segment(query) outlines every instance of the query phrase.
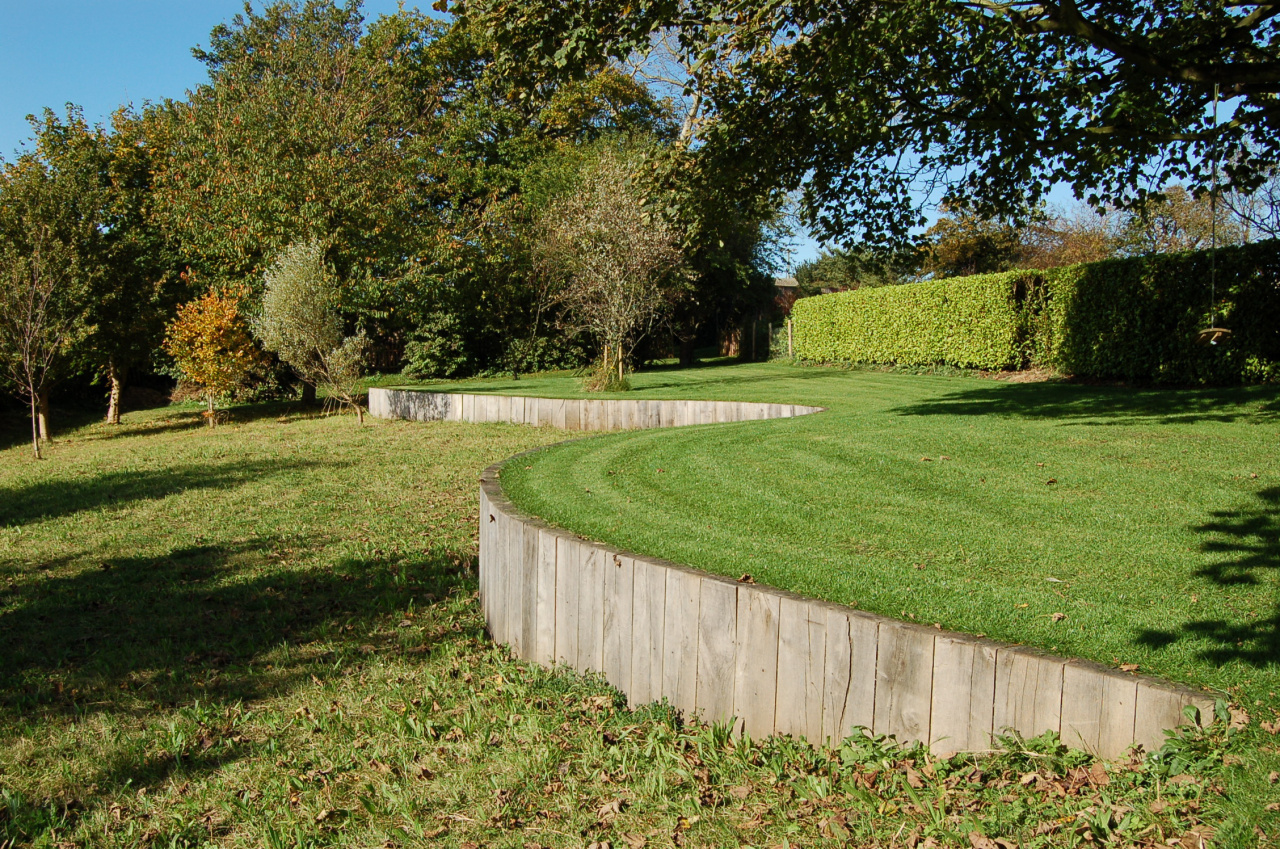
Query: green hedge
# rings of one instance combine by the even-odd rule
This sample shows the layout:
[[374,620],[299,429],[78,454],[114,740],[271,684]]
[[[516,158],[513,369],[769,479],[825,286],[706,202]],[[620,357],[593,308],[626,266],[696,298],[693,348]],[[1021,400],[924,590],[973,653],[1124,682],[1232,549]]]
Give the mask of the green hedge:
[[843,292],[798,300],[792,309],[795,354],[804,360],[831,362],[895,363],[905,365],[947,364],[976,368],[1001,368],[1022,358],[1022,315],[1014,294],[1023,272],[1009,272]]
[[1217,324],[1232,329],[1232,337],[1214,347],[1197,344],[1194,337],[1210,320],[1209,252],[1197,252],[1114,260],[1045,271],[1019,271],[817,296],[797,302],[793,310],[796,355],[805,360],[921,365],[938,364],[991,369],[1039,365],[1078,376],[1173,384],[1257,382],[1280,378],[1280,240],[1217,251]]

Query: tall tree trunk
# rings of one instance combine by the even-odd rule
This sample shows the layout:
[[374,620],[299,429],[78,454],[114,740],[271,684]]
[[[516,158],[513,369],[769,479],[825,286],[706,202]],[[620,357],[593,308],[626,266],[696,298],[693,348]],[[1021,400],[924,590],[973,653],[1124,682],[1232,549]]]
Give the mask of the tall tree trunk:
[[40,439],[46,443],[51,442],[49,419],[50,415],[49,400],[49,393],[47,390],[37,394],[37,405],[36,405]]
[[207,394],[207,414],[208,426],[211,428],[216,426],[215,400],[213,394]]
[[40,445],[39,418],[37,398],[36,394],[33,390],[30,394],[30,407],[34,457],[38,460],[43,459]]
[[317,396],[316,386],[309,382],[302,382],[301,400],[303,404],[316,404]]
[[120,424],[121,408],[121,398],[127,376],[127,368],[118,368],[113,358],[108,361],[107,376],[109,387],[108,408],[105,420],[107,424]]
[[691,337],[680,340],[680,350],[679,361],[681,367],[691,367],[694,363],[694,338]]

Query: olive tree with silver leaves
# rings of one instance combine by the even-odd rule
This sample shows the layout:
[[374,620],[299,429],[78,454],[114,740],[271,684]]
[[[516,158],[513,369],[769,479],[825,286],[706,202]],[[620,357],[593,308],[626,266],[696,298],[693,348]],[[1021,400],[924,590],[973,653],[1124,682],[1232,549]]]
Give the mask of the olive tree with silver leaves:
[[352,410],[363,424],[359,380],[369,342],[362,331],[354,335],[345,335],[343,320],[339,310],[340,279],[325,261],[325,245],[320,239],[313,239],[287,247],[266,272],[264,280],[265,285],[260,314],[253,322],[253,330],[265,349],[273,352],[294,370],[303,381],[325,392],[327,406]]

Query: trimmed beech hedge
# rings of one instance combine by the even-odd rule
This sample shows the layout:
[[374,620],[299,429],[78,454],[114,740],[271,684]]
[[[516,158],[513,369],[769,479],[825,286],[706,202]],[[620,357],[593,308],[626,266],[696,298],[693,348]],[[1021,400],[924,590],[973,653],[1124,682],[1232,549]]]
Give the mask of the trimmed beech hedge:
[[1013,296],[1022,272],[1010,272],[849,291],[800,299],[792,308],[794,346],[797,356],[805,360],[928,365],[943,363],[973,368],[1000,368],[1021,359],[1020,332],[1020,307]]
[[945,364],[967,368],[1013,369],[1036,365],[1079,376],[1174,384],[1258,382],[1280,378],[1280,240],[1217,251],[1217,325],[1231,328],[1233,336],[1213,347],[1195,343],[1195,335],[1210,321],[1209,252],[1199,252],[1120,259],[1044,271],[1017,271],[831,294],[803,299],[792,307],[796,356],[809,361],[924,365]]

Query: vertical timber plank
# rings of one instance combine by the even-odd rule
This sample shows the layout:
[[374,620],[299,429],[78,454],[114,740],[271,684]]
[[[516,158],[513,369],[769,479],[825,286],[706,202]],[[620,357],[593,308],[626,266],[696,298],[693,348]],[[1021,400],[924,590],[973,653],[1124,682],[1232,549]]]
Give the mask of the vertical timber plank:
[[1035,737],[1048,731],[1060,731],[1064,661],[1018,647],[997,649],[995,697],[993,728],[997,734],[1010,729],[1027,738]]
[[1100,757],[1110,759],[1120,756],[1133,744],[1138,680],[1134,677],[1083,661],[1070,661],[1064,666],[1060,737],[1064,744],[1087,751]]
[[782,596],[780,600],[777,669],[777,689],[774,724],[777,732],[803,736],[815,744],[820,741],[822,729],[823,678],[825,674],[825,647],[826,625],[825,611],[807,600]]
[[565,429],[572,431],[580,431],[582,428],[582,413],[583,401],[571,399],[566,401],[565,410]]
[[556,555],[555,615],[557,623],[555,641],[555,663],[570,666],[576,664],[578,653],[578,586],[580,579],[579,545],[577,541],[561,535],[557,540]]
[[928,742],[930,731],[930,718],[934,656],[934,633],[929,629],[883,620],[879,629],[875,702],[873,728],[874,734],[891,734],[901,741],[915,741]]
[[523,539],[522,576],[519,601],[522,612],[522,636],[520,644],[520,657],[525,661],[536,660],[538,632],[542,626],[538,619],[538,590],[540,543],[540,534],[538,528],[527,524],[523,528]]
[[1214,700],[1206,694],[1194,694],[1152,679],[1140,678],[1137,682],[1134,742],[1142,745],[1145,751],[1150,752],[1161,748],[1167,738],[1164,731],[1189,723],[1183,712],[1186,706],[1194,706],[1199,712],[1200,725],[1213,720]]
[[633,597],[634,559],[615,553],[605,552],[603,570],[603,599],[604,603],[603,640],[603,671],[609,683],[625,693],[629,693],[632,687],[631,677],[633,633],[632,620],[634,606]]
[[504,585],[504,600],[506,607],[506,641],[516,657],[523,657],[523,621],[524,601],[521,590],[525,572],[524,563],[524,523],[512,514],[509,518],[506,549],[506,565]]
[[492,608],[493,617],[491,635],[495,643],[505,644],[507,638],[506,631],[506,611],[504,594],[507,570],[506,561],[508,554],[509,518],[500,505],[495,505],[498,509],[493,510],[496,518],[494,533],[494,552],[491,586]]
[[693,716],[696,706],[697,652],[699,594],[701,581],[694,573],[670,568],[666,570],[667,583],[666,594],[667,599],[663,640],[664,649],[662,665],[662,695],[668,698],[673,706],[687,716]]
[[962,751],[983,751],[992,748],[996,655],[996,646],[984,641],[949,635],[938,635],[935,640],[930,746],[936,754],[947,755]]
[[698,620],[697,672],[695,701],[698,714],[703,721],[710,723],[732,721],[735,716],[734,704],[737,624],[737,587],[730,582],[702,577],[700,591],[700,610]]
[[742,721],[743,731],[754,738],[759,739],[774,733],[778,676],[780,597],[742,584],[738,589],[737,635],[737,656],[735,676],[735,709]]
[[633,562],[633,598],[632,689],[629,694],[632,707],[660,699],[663,649],[662,643],[665,627],[665,600],[666,582],[665,569],[644,559],[636,558]]
[[603,552],[589,542],[581,542],[577,547],[579,552],[578,653],[575,668],[582,672],[601,672],[603,664],[603,633],[604,619],[602,573]]
[[492,556],[491,527],[491,510],[486,489],[482,484],[480,491],[480,507],[478,523],[478,579],[482,612],[485,622],[486,630],[491,633],[491,613],[490,608],[491,600],[488,587],[489,578],[492,570],[490,561]]
[[553,665],[555,661],[556,617],[556,554],[557,536],[547,529],[540,529],[537,534],[538,548],[536,613],[537,631],[533,660],[544,666]]
[[835,743],[847,737],[858,727],[870,728],[873,724],[878,624],[876,619],[846,608],[829,606],[825,608],[826,624],[825,646],[826,654],[823,682],[821,739]]

